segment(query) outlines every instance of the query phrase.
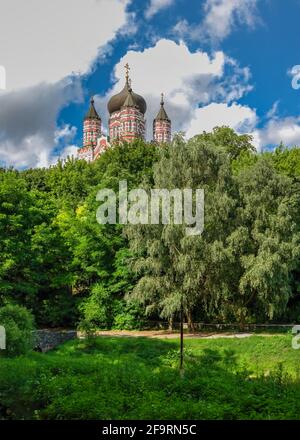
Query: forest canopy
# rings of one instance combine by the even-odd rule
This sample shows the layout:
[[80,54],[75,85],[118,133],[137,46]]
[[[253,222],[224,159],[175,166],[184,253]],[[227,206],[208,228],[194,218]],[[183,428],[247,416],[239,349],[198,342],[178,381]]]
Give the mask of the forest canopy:
[[[21,171],[4,168],[0,170],[0,305],[17,304],[24,306],[33,313],[38,326],[58,327],[91,326],[97,328],[132,328],[142,326],[146,320],[177,320],[182,299],[185,317],[191,328],[198,321],[226,323],[294,322],[300,317],[300,149],[281,145],[273,151],[257,153],[252,144],[251,136],[237,134],[229,127],[220,127],[186,141],[182,135],[176,135],[170,145],[159,146],[142,141],[115,145],[94,162],[90,163],[70,158],[46,169],[32,169]],[[187,238],[182,225],[100,225],[96,220],[97,201],[96,196],[99,189],[108,188],[117,191],[120,180],[127,180],[129,188],[203,188],[205,193],[205,226],[201,236]]]

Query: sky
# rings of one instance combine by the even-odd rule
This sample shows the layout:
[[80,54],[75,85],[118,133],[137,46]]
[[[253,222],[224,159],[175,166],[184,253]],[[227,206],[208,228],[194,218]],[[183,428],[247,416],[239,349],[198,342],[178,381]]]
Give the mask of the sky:
[[182,131],[189,138],[203,131],[210,131],[216,126],[228,125],[240,133],[250,133],[253,137],[253,142],[258,151],[273,148],[281,142],[288,146],[300,145],[300,53],[298,48],[299,36],[300,0],[50,0],[1,0],[0,9],[0,165],[18,168],[46,167],[69,155],[75,155],[78,147],[82,146],[82,121],[92,95],[106,132],[108,123],[107,103],[111,95],[121,90],[125,80],[125,64],[129,62],[133,90],[144,97],[147,103],[147,139],[151,140],[152,121],[159,109],[160,93],[165,93],[165,108],[172,121],[172,132]]

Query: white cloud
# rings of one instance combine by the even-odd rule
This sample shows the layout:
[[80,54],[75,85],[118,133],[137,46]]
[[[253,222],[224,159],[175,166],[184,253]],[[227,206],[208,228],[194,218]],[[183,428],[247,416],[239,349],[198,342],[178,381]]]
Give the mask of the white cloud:
[[86,73],[97,55],[99,47],[104,45],[115,36],[116,32],[127,23],[126,6],[129,0],[53,0],[49,1],[33,0],[1,0],[0,27],[1,31],[0,48],[0,64],[5,67],[7,76],[7,86],[9,90],[32,86],[42,82],[54,83],[75,72],[80,73]]
[[56,118],[58,113],[67,103],[82,100],[82,89],[79,79],[61,81],[55,84],[42,84],[26,89],[7,93],[1,96],[0,103],[0,162],[20,168],[26,167],[45,166],[49,165],[55,152],[59,145],[65,145],[72,141],[77,129],[68,125],[61,127],[57,127],[56,122]]
[[174,28],[174,32],[182,37],[186,37],[195,40],[202,40],[203,38],[207,38],[214,42],[222,41],[224,39],[234,30],[237,25],[244,25],[248,27],[254,27],[258,19],[256,11],[256,7],[258,0],[206,0],[203,7],[204,13],[204,17],[202,21],[199,25],[190,25],[187,20],[182,20],[177,23]]
[[252,28],[256,21],[256,8],[257,0],[207,0],[205,6],[206,15],[203,23],[203,27],[210,38],[218,40],[222,40],[229,35],[236,24],[244,24]]
[[300,146],[300,117],[292,117],[280,118],[276,116],[278,108],[278,101],[276,101],[266,116],[268,120],[262,128],[257,127],[259,120],[255,109],[235,103],[230,105],[222,103],[212,103],[207,106],[201,107],[194,112],[194,116],[187,131],[187,137],[191,137],[203,131],[210,131],[217,126],[229,126],[239,133],[247,133],[253,136],[253,144],[258,151],[262,151],[265,147],[273,147],[278,146],[281,142],[285,145],[289,147],[297,145]]
[[61,109],[71,102],[82,101],[83,97],[79,75],[90,72],[94,59],[109,56],[111,49],[110,42],[118,32],[122,34],[135,31],[134,14],[126,14],[126,8],[131,0],[52,0],[47,2],[39,0],[1,0],[0,27],[1,31],[0,46],[0,64],[6,68],[7,91],[0,91],[0,163],[20,168],[24,167],[47,166],[60,154],[56,153],[61,147],[63,155],[71,151],[74,132],[74,128],[66,126],[57,127],[56,120]]
[[[146,115],[148,131],[147,135],[148,139],[152,139],[152,121],[159,109],[160,93],[165,92],[165,105],[168,115],[172,119],[173,131],[187,130],[200,104],[205,105],[213,101],[229,103],[238,99],[250,90],[249,82],[250,74],[248,68],[240,68],[235,61],[227,57],[220,51],[214,53],[211,57],[203,51],[191,52],[183,42],[177,44],[172,40],[161,39],[153,47],[140,51],[129,51],[116,66],[114,71],[116,80],[114,87],[101,97],[96,97],[96,104],[105,125],[108,118],[106,107],[108,99],[123,88],[124,82],[124,66],[126,62],[130,63],[133,90],[142,95],[146,100],[148,108]],[[225,67],[227,72],[226,78],[224,74]]]
[[61,127],[55,131],[55,143],[58,144],[59,144],[61,140],[69,141],[74,139],[75,136],[77,132],[77,127],[73,126],[72,126],[69,124],[65,124],[65,125]]
[[265,146],[275,146],[280,144],[280,142],[287,146],[291,146],[300,145],[300,117],[288,117],[280,119],[276,117],[268,121],[264,128],[258,131],[259,141],[259,150]]
[[52,160],[52,164],[55,164],[59,158],[63,160],[69,158],[67,157],[75,158],[77,157],[78,147],[77,145],[70,145],[66,147],[61,151],[60,152],[59,156],[53,157]]
[[120,61],[117,65],[115,71],[115,75],[118,81],[113,89],[117,90],[122,86],[124,79],[124,63],[128,62],[131,67],[131,76],[134,88],[138,90],[142,90],[146,94],[152,94],[155,89],[158,93],[162,90],[169,94],[172,92],[185,90],[190,87],[190,82],[195,76],[204,75],[211,75],[217,77],[222,77],[225,60],[224,54],[220,51],[215,53],[214,57],[210,58],[207,53],[199,51],[192,53],[184,43],[177,44],[170,40],[162,39],[153,47],[140,52],[136,51],[129,51]]
[[146,9],[145,16],[148,19],[152,18],[155,14],[157,14],[160,10],[165,8],[169,6],[173,3],[174,3],[174,0],[150,0],[150,3],[148,8]]
[[110,97],[121,90],[124,85],[124,66],[126,62],[130,63],[133,90],[143,96],[146,100],[148,108],[146,113],[147,125],[147,138],[152,140],[152,122],[159,108],[160,93],[165,92],[165,107],[172,122],[172,132],[185,131],[188,138],[205,131],[210,131],[216,126],[228,126],[240,133],[250,133],[253,137],[253,143],[259,151],[265,146],[272,145],[278,145],[282,140],[287,146],[300,144],[300,118],[290,117],[281,119],[277,116],[279,101],[275,102],[270,110],[266,115],[262,128],[258,128],[260,122],[255,109],[245,105],[241,105],[238,101],[252,89],[251,80],[251,73],[248,67],[240,67],[236,60],[226,56],[222,51],[217,51],[211,56],[201,51],[191,52],[183,42],[177,44],[172,40],[161,39],[152,47],[142,51],[130,50],[115,66],[114,73],[116,81],[112,89],[103,96],[96,96],[96,104],[105,125],[108,119],[107,104]]
[[267,113],[265,119],[265,124],[261,128],[257,128],[251,133],[254,139],[253,142],[258,151],[262,151],[266,147],[273,147],[278,146],[282,142],[286,147],[300,146],[300,117],[291,116],[280,118],[279,113],[279,100],[274,102],[271,108]]
[[225,103],[212,103],[204,107],[196,109],[194,113],[194,116],[186,133],[187,137],[191,137],[204,131],[211,132],[215,126],[228,126],[241,133],[249,132],[251,133],[255,127],[257,122],[256,111],[248,107],[233,103],[229,105]]

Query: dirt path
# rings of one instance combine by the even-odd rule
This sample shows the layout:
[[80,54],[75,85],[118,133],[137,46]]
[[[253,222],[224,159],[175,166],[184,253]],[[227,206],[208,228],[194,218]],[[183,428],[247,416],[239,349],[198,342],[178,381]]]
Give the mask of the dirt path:
[[[133,337],[143,337],[165,339],[170,339],[179,338],[179,332],[172,332],[164,330],[160,330],[154,331],[150,330],[140,331],[128,331],[108,330],[106,331],[97,331],[96,334],[98,336]],[[238,338],[240,339],[250,337],[256,335],[255,333],[243,333],[225,332],[221,333],[211,332],[202,332],[200,333],[185,333],[183,337],[188,338],[214,339],[225,338]],[[275,336],[276,334],[262,333],[258,335],[267,337],[270,336]]]

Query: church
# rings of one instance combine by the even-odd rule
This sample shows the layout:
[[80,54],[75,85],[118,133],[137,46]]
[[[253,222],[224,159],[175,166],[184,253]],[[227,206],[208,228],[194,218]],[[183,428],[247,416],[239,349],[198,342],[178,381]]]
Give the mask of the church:
[[[108,103],[108,109],[110,117],[108,122],[109,136],[105,136],[102,132],[102,121],[94,106],[94,98],[91,99],[89,109],[84,119],[83,128],[83,146],[78,149],[78,158],[90,161],[96,160],[102,153],[112,145],[117,142],[123,141],[130,142],[137,138],[145,139],[145,133],[146,123],[145,116],[147,108],[147,104],[143,97],[137,94],[133,91],[129,74],[130,67],[126,63],[126,79],[124,87],[121,92],[111,97]],[[162,93],[159,112],[153,122],[153,141],[157,143],[171,142],[171,121],[168,116],[164,107],[164,98]]]

